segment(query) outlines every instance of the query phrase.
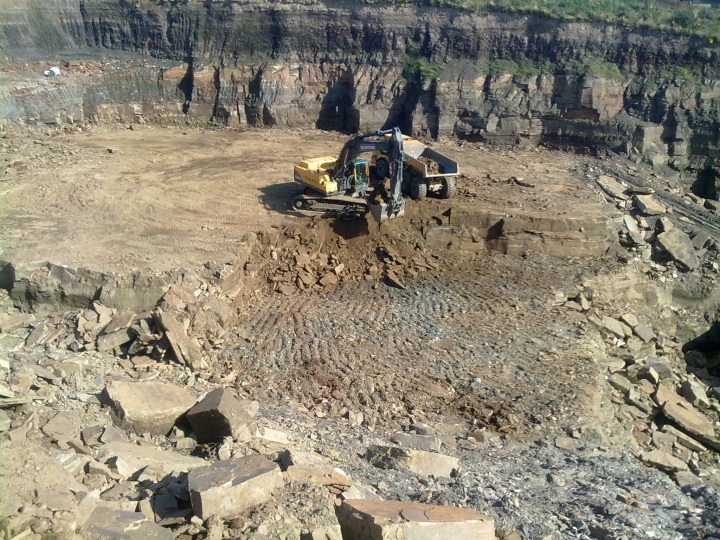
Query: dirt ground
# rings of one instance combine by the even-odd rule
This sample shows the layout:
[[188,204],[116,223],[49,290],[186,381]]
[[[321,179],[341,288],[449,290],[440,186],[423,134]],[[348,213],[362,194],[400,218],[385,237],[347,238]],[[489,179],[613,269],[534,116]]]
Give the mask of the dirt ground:
[[[347,136],[314,130],[292,131],[269,130],[219,131],[135,126],[133,130],[120,127],[104,127],[50,137],[8,136],[0,140],[7,165],[1,173],[0,192],[4,202],[0,214],[2,257],[15,261],[44,261],[102,271],[135,269],[161,271],[197,265],[210,261],[221,263],[232,259],[244,234],[304,220],[291,212],[288,205],[299,189],[292,181],[292,166],[304,157],[338,154]],[[409,205],[408,217],[441,213],[452,205],[464,205],[477,210],[490,206],[496,211],[526,212],[536,217],[553,218],[579,212],[586,216],[605,215],[597,196],[581,176],[585,158],[561,152],[522,150],[501,153],[470,144],[461,147],[447,140],[432,145],[460,162],[463,175],[458,184],[459,197],[451,201],[429,200]]]
[[[681,348],[689,333],[704,331],[704,313],[630,299],[627,289],[645,287],[653,271],[655,291],[678,276],[607,239],[608,252],[594,257],[569,257],[567,240],[588,227],[614,222],[619,205],[604,198],[591,177],[603,163],[573,154],[539,149],[504,151],[445,140],[432,145],[461,164],[457,199],[409,201],[406,216],[378,227],[361,221],[340,222],[297,216],[288,207],[299,188],[291,182],[293,164],[304,157],[337,154],[347,136],[319,131],[214,131],[138,126],[93,128],[88,132],[0,137],[5,166],[0,172],[0,258],[17,262],[44,261],[113,272],[187,270],[182,283],[197,302],[174,311],[203,352],[207,366],[195,373],[171,357],[131,353],[126,345],[102,352],[80,335],[80,314],[66,311],[50,320],[68,337],[32,344],[29,324],[0,335],[0,357],[12,358],[6,385],[36,400],[11,413],[14,440],[0,442],[1,465],[0,488],[14,490],[7,482],[29,466],[40,469],[57,448],[39,426],[59,412],[77,413],[77,429],[112,421],[90,396],[99,395],[108,380],[161,381],[183,387],[197,397],[221,385],[261,403],[261,424],[288,433],[293,451],[311,452],[351,474],[354,483],[384,499],[429,502],[474,508],[494,518],[498,529],[518,531],[520,538],[701,539],[718,531],[720,470],[715,452],[692,453],[675,445],[694,473],[692,485],[642,462],[643,455],[664,442],[657,433],[660,414],[648,397],[654,386],[636,375],[626,400],[608,381],[612,373],[632,371],[634,363],[661,362],[668,386],[687,381],[687,367]],[[461,458],[460,472],[451,478],[421,478],[406,470],[378,469],[364,457],[369,444],[387,444],[398,431],[416,430],[418,425],[441,440],[443,453]],[[521,249],[516,256],[485,249],[474,251],[431,241],[426,229],[442,230],[450,208],[473,228],[488,227],[499,218],[547,250]],[[67,521],[63,515],[47,516],[35,486],[60,489],[40,474],[2,508],[19,526],[46,531]],[[246,270],[247,285],[237,297],[225,296],[211,265],[198,271],[200,264],[233,261],[246,233],[258,233]],[[226,522],[226,538],[293,538],[286,518],[270,518],[273,509],[262,508],[243,517],[242,529]],[[631,352],[632,331],[621,340],[592,319],[634,314],[658,335]],[[290,484],[273,502],[304,523],[321,504]],[[226,453],[270,452],[254,440],[222,444]],[[194,446],[193,454],[212,461],[223,454],[219,444]],[[18,314],[5,292],[0,297],[1,320]],[[716,267],[717,251],[710,251],[697,275]],[[161,435],[143,443],[172,449],[174,442]],[[102,483],[102,497],[109,499],[115,480]],[[91,476],[79,471],[72,477],[93,486]],[[230,321],[224,328],[214,327],[214,316]],[[202,539],[204,534],[179,533],[178,538]],[[405,282],[391,287],[391,271]]]

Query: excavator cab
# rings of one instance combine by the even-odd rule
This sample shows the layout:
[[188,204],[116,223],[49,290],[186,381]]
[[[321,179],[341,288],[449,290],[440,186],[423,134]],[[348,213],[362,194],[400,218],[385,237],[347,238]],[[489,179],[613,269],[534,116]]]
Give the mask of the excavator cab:
[[369,180],[369,162],[364,159],[356,159],[354,165],[354,186],[356,191],[362,193],[366,192],[368,190]]
[[335,179],[338,185],[338,189],[342,191],[353,190],[357,193],[363,193],[367,192],[369,184],[369,164],[367,160],[363,159],[356,159],[345,164],[339,177]]

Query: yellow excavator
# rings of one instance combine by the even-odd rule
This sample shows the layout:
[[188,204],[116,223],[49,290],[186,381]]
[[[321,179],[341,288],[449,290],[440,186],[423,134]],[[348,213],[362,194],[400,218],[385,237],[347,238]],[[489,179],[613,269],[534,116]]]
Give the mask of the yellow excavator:
[[[292,204],[296,210],[321,214],[342,216],[363,215],[369,211],[377,223],[405,215],[405,203],[401,194],[403,159],[403,137],[399,127],[356,135],[345,143],[338,158],[324,157],[305,160],[295,166],[294,180],[303,187],[303,192],[294,198]],[[371,178],[369,160],[358,157],[367,152],[386,154],[389,167],[387,173],[390,180],[389,190],[385,185],[385,178]]]
[[[304,190],[292,200],[292,207],[298,211],[329,216],[351,217],[364,215],[369,211],[374,220],[378,223],[405,215],[404,193],[410,194],[413,199],[420,199],[431,189],[438,188],[441,198],[449,198],[454,192],[454,181],[458,173],[458,166],[456,162],[428,148],[419,141],[403,136],[398,127],[355,135],[346,142],[338,158],[322,157],[304,160],[295,166],[294,179]],[[428,162],[432,165],[433,172],[428,172]],[[370,152],[368,159],[360,156]]]

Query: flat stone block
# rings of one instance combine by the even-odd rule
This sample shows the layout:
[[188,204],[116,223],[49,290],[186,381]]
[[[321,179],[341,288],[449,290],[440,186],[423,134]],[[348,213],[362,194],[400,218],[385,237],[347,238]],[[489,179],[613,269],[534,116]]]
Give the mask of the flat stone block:
[[212,391],[203,399],[190,409],[187,414],[187,419],[196,435],[199,443],[214,442],[220,442],[226,437],[230,436],[236,438],[247,431],[247,425],[252,422],[259,408],[257,402],[238,400],[232,390],[219,388]]
[[172,428],[176,421],[190,409],[195,403],[195,398],[183,388],[168,384],[112,381],[105,388],[103,392],[104,401],[109,404],[118,423],[121,427],[134,431],[139,434],[148,433],[155,435],[166,435]]
[[231,519],[238,516],[250,507],[260,504],[270,499],[274,490],[282,486],[283,482],[282,475],[277,465],[259,454],[246,456],[217,462],[209,466],[195,469],[188,474],[188,484],[194,514],[204,520],[213,515],[223,519]]
[[127,540],[175,540],[172,532],[149,520],[141,513],[115,510],[106,507],[98,506],[89,517],[85,528],[81,533],[81,538],[88,540],[104,540],[108,539]]
[[388,469],[407,469],[419,475],[441,477],[450,477],[455,469],[459,469],[459,459],[451,456],[419,450],[375,445],[371,445],[368,449],[368,459],[376,467]]
[[495,540],[494,520],[470,509],[445,506],[439,506],[408,502],[359,499],[350,499],[344,501],[337,511],[344,539],[361,540],[449,540],[453,539],[474,540]]

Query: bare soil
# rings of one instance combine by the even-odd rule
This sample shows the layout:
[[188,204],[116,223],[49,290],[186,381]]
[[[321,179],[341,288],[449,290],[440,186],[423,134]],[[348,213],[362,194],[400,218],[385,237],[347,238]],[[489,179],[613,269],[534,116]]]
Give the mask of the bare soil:
[[[241,239],[247,233],[305,220],[290,210],[290,202],[299,190],[292,180],[292,166],[304,157],[338,154],[346,135],[312,130],[281,131],[274,130],[222,131],[135,126],[133,130],[120,127],[104,127],[47,137],[6,135],[0,148],[7,165],[0,172],[0,192],[5,203],[0,211],[2,257],[15,261],[44,261],[103,271],[136,269],[167,270],[194,266],[209,261],[222,262],[232,260]],[[459,197],[451,201],[429,200],[410,204],[409,219],[440,213],[454,204],[467,204],[478,209],[490,203],[494,208],[529,212],[545,219],[579,211],[588,216],[608,213],[581,174],[587,159],[567,153],[527,150],[500,153],[469,144],[462,147],[446,140],[432,146],[458,159],[463,174],[458,184]],[[511,182],[514,175],[535,186],[530,189]]]
[[[304,157],[337,154],[346,136],[318,131],[214,131],[136,126],[131,130],[113,126],[52,136],[7,135],[0,143],[6,162],[0,173],[2,258],[16,262],[47,261],[104,271],[189,269],[184,283],[201,303],[185,326],[202,347],[208,368],[195,373],[166,356],[135,367],[128,351],[69,350],[58,343],[27,346],[28,327],[0,335],[0,354],[13,359],[5,383],[36,400],[10,414],[16,439],[1,447],[5,478],[14,478],[26,467],[42,467],[56,444],[36,428],[61,410],[77,412],[81,428],[97,424],[105,410],[91,399],[111,379],[156,380],[183,386],[197,397],[218,386],[232,387],[261,404],[260,423],[287,432],[292,450],[312,451],[351,474],[353,481],[384,498],[469,506],[495,518],[498,529],[517,530],[523,538],[708,538],[718,530],[717,454],[705,451],[688,462],[703,480],[683,488],[668,474],[636,460],[653,447],[657,418],[644,394],[627,402],[607,381],[609,374],[646,356],[664,361],[678,382],[687,369],[681,350],[685,334],[698,331],[701,311],[681,313],[670,306],[630,303],[623,291],[646,286],[638,258],[630,265],[615,242],[607,255],[589,258],[556,257],[529,249],[515,257],[483,249],[473,252],[431,242],[424,236],[428,224],[445,226],[451,209],[468,220],[489,225],[500,216],[526,227],[526,235],[559,242],[552,252],[563,255],[563,236],[586,223],[604,223],[619,215],[586,174],[600,162],[572,154],[536,149],[500,152],[478,145],[439,141],[432,146],[458,160],[462,170],[456,199],[409,201],[406,217],[379,226],[364,221],[344,222],[297,216],[288,207],[299,188],[291,182],[293,164]],[[408,471],[377,469],[364,457],[368,444],[387,444],[395,433],[421,424],[442,440],[442,452],[461,458],[461,471],[452,478],[420,478]],[[272,507],[259,507],[246,516],[241,529],[228,522],[229,538],[298,537],[288,532],[292,519],[304,521],[318,509],[332,522],[331,503],[288,483],[273,506],[287,508],[290,516],[274,516]],[[192,273],[200,263],[233,261],[246,234],[257,233],[246,290],[228,301],[211,272]],[[632,356],[625,344],[590,320],[597,316],[634,313],[659,336]],[[63,516],[44,517],[41,498],[29,488],[16,491],[2,510],[23,526],[52,531]],[[229,452],[273,452],[254,441],[197,446],[192,452],[210,460]],[[231,326],[215,335],[201,324],[220,305],[237,316]],[[73,337],[78,314],[57,315]],[[572,307],[581,290],[593,308]],[[32,479],[32,486],[57,487],[42,475]],[[143,442],[172,448],[170,439],[158,437]],[[14,315],[7,296],[0,296],[0,310]],[[674,270],[663,274],[658,283],[675,279]],[[332,273],[338,278],[328,287],[322,277]],[[389,279],[390,271],[400,277],[400,286]],[[94,480],[79,472],[76,476],[89,484]]]

